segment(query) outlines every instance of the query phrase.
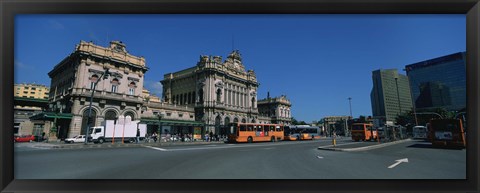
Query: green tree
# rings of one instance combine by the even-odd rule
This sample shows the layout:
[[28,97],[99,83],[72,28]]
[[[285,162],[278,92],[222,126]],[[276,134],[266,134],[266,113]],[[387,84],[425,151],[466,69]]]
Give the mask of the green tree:
[[292,118],[292,125],[298,125],[298,121],[293,117]]

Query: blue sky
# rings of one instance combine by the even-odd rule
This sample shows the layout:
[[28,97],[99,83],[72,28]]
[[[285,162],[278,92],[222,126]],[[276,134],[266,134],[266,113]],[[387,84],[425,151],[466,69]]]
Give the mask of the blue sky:
[[126,44],[128,53],[145,57],[149,70],[145,76],[145,87],[160,97],[162,88],[159,82],[166,73],[174,72],[196,65],[200,55],[218,55],[224,58],[234,49],[238,49],[242,55],[246,69],[252,69],[256,72],[259,83],[258,99],[265,98],[270,91],[270,96],[286,95],[292,102],[292,114],[298,120],[309,122],[320,119],[325,116],[342,115],[349,115],[348,97],[352,97],[352,111],[354,117],[371,115],[370,93],[372,88],[371,72],[375,70],[396,68],[403,74],[405,65],[466,50],[466,15],[221,15],[57,15],[17,15],[15,19],[15,83],[36,83],[50,86],[50,79],[47,73],[64,58],[74,51],[75,45],[82,40],[91,41],[102,46],[108,46],[110,41],[119,40]]

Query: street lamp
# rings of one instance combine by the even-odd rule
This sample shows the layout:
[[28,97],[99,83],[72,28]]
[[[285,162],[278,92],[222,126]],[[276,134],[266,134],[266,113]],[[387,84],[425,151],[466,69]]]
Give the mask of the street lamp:
[[353,98],[349,97],[348,100],[349,100],[350,110],[350,117],[353,118],[352,113],[351,100]]
[[398,84],[398,77],[395,77],[395,81],[397,94],[398,103],[399,109],[399,113],[397,114],[401,114],[402,111],[400,101],[399,91]]
[[108,79],[108,78],[110,74],[109,69],[107,68],[104,73],[102,73],[100,77],[94,83],[91,93],[90,99],[88,116],[87,127],[85,130],[85,140],[84,144],[87,145],[88,143],[89,130],[93,121],[91,117],[92,105],[94,93],[96,89],[96,87],[98,83],[102,78],[103,76],[103,79]]
[[159,120],[158,125],[159,123],[158,127],[159,125],[158,132],[159,130],[158,134],[159,132],[158,136],[158,139],[157,139],[160,145],[161,145],[162,133],[162,124],[161,122],[162,116],[160,112],[157,114]]
[[66,107],[66,105],[61,103],[62,102],[58,101],[55,103],[50,103],[49,105],[50,109],[52,109],[55,113],[54,122],[52,127],[51,128],[49,133],[57,132],[56,133],[58,138],[59,134],[59,130],[57,124],[57,120],[58,114],[63,112],[63,108],[64,110]]
[[414,113],[417,114],[430,115],[428,114],[432,115],[431,114],[439,116],[441,119],[444,119],[443,116],[437,113],[433,112],[422,112],[418,113]]

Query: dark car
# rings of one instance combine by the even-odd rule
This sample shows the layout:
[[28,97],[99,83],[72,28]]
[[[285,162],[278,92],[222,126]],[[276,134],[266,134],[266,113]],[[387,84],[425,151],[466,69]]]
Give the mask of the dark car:
[[32,135],[22,135],[20,136],[14,136],[14,142],[31,142],[35,140],[35,137]]

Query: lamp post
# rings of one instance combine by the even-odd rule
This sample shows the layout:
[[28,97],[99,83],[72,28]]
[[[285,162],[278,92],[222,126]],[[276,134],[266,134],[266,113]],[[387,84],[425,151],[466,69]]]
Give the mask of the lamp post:
[[398,102],[399,112],[398,114],[401,114],[402,111],[400,101],[399,91],[398,84],[398,77],[395,77],[395,81],[397,94],[397,98]]
[[52,109],[55,113],[54,122],[52,127],[51,128],[49,133],[51,133],[55,132],[58,138],[59,134],[59,130],[57,124],[57,120],[58,114],[63,112],[63,108],[64,110],[66,107],[66,105],[61,103],[62,102],[58,101],[55,103],[50,103],[49,105],[50,109]]
[[431,116],[431,114],[439,116],[442,120],[443,119],[445,118],[441,115],[437,113],[433,112],[422,112],[418,113],[414,113],[418,115],[419,114],[427,115],[430,114]]
[[90,98],[89,109],[88,116],[87,127],[85,130],[85,140],[84,144],[87,145],[88,143],[89,130],[93,121],[91,117],[92,105],[94,93],[96,89],[96,87],[98,83],[102,78],[103,76],[103,79],[107,79],[110,74],[109,69],[106,69],[104,73],[102,73],[100,77],[94,83],[94,85],[92,89]]
[[158,113],[157,115],[159,120],[158,125],[159,126],[158,130],[159,132],[158,131],[159,135],[158,133],[158,139],[157,139],[160,145],[161,145],[162,133],[162,125],[161,121],[162,117],[161,113]]
[[352,113],[351,100],[353,98],[349,97],[348,100],[349,100],[350,112],[350,117],[353,118]]

